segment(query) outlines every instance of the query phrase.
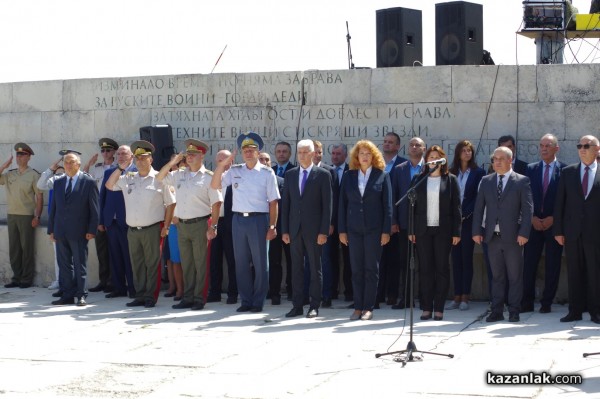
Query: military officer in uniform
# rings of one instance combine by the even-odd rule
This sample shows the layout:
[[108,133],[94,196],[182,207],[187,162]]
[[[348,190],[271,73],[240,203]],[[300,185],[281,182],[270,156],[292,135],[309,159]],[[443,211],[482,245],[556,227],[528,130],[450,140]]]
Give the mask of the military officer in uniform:
[[[98,142],[103,161],[101,162],[96,162],[99,157],[97,153],[93,155],[84,167],[83,170],[94,178],[100,191],[104,174],[108,169],[117,165],[115,158],[115,153],[119,146],[115,140],[108,138],[101,138]],[[111,268],[109,260],[109,248],[108,239],[105,226],[100,223],[95,239],[96,249],[99,265],[99,282],[97,286],[89,289],[90,292],[96,292],[103,291],[108,293],[113,291],[111,284]]]
[[[259,135],[253,132],[249,132],[240,135],[237,140],[237,144],[242,152],[244,163],[233,166],[224,174],[225,166],[235,158],[236,150],[230,156],[218,162],[211,184],[214,189],[225,188],[231,185],[233,189],[232,209],[234,214],[232,223],[237,283],[242,304],[236,311],[241,312],[261,312],[269,286],[267,260],[267,240],[272,240],[277,234],[276,228],[278,209],[278,201],[280,197],[274,170],[258,162],[259,152],[263,146],[263,141]],[[250,266],[254,265],[254,276]]]
[[[178,199],[174,214],[180,219],[177,227],[179,247],[183,272],[184,292],[181,302],[172,306],[175,309],[203,310],[205,304],[204,291],[206,285],[207,269],[207,239],[213,239],[219,224],[215,223],[208,230],[208,219],[212,216],[212,220],[218,221],[220,204],[223,200],[221,191],[211,188],[212,171],[206,169],[204,165],[204,158],[209,148],[207,144],[198,140],[190,139],[185,141],[185,153],[180,153],[169,162],[165,164],[156,179],[173,188]],[[171,168],[179,163],[185,156],[187,168],[170,172]]]
[[123,191],[126,211],[126,221],[129,228],[127,236],[136,292],[135,300],[126,304],[128,307],[137,306],[154,307],[160,285],[161,249],[162,240],[168,233],[175,205],[175,193],[156,179],[157,171],[152,168],[153,153],[155,149],[153,145],[146,141],[141,140],[132,143],[131,147],[138,172],[131,172],[121,175],[127,164],[119,165],[106,182],[106,188],[112,191]]
[[24,143],[17,143],[15,147],[17,168],[10,170],[6,173],[2,173],[12,164],[13,156],[0,166],[0,185],[6,185],[7,213],[7,222],[9,241],[9,252],[11,267],[13,271],[13,276],[11,282],[5,285],[5,288],[12,288],[16,287],[27,288],[32,285],[35,271],[34,255],[34,228],[38,227],[43,204],[43,195],[36,185],[40,175],[37,171],[28,166],[28,162],[34,153],[30,146]]

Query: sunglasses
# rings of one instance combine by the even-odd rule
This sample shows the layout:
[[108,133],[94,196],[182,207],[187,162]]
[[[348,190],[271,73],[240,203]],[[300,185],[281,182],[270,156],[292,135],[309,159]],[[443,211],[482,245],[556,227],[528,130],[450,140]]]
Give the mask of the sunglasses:
[[25,156],[29,155],[28,153],[24,152],[17,152],[16,155],[19,156]]
[[589,149],[591,147],[595,147],[597,146],[592,144],[586,143],[588,144],[577,144],[576,146],[578,150],[583,148],[584,149]]
[[100,153],[104,153],[114,151],[114,149],[108,148],[102,148],[100,151],[102,152]]

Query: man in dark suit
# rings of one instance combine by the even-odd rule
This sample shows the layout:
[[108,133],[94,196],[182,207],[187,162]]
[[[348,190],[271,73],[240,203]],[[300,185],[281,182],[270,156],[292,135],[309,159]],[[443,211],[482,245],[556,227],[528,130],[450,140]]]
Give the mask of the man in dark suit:
[[[105,184],[116,168],[116,166],[105,171],[100,190],[99,210],[100,216],[100,223],[99,230],[107,231],[111,271],[111,276],[113,292],[106,294],[106,298],[112,298],[128,296],[133,299],[136,295],[127,237],[128,227],[126,221],[125,203],[122,191],[113,191],[106,188]],[[123,174],[138,171],[133,162],[133,155],[128,145],[123,145],[118,148],[116,155],[117,166],[122,164],[124,168]]]
[[[273,304],[276,305],[280,304],[281,281],[283,276],[282,265],[282,251],[286,261],[286,289],[288,296],[288,301],[292,295],[291,260],[290,247],[281,241],[281,235],[277,235],[269,244],[269,262],[270,286],[274,289],[270,289],[269,295]],[[296,166],[290,160],[292,152],[291,146],[288,142],[282,141],[276,144],[275,149],[275,156],[277,163],[271,166],[277,177],[284,178],[286,172]],[[275,287],[279,287],[274,294]],[[281,213],[281,206],[278,211]]]
[[545,283],[541,303],[540,313],[549,313],[557,290],[559,280],[562,254],[562,247],[555,241],[552,229],[555,198],[561,171],[566,165],[556,159],[556,154],[559,150],[558,140],[553,134],[546,134],[541,138],[539,146],[541,161],[529,164],[526,175],[530,178],[534,210],[532,221],[532,228],[529,239],[524,249],[524,290],[521,305],[521,313],[534,311],[535,288],[536,274],[541,255],[545,246]]
[[[376,308],[380,302],[385,302],[389,305],[395,305],[398,298],[398,294],[400,271],[400,264],[398,261],[400,254],[400,244],[399,234],[393,233],[388,243],[383,247],[379,270],[378,293],[377,297]],[[400,136],[394,132],[389,132],[384,136],[382,148],[383,156],[386,163],[385,171],[390,175],[390,181],[392,181],[396,166],[406,161],[406,159],[397,155],[401,145]]]
[[[332,288],[332,299],[337,299],[338,295],[340,271],[340,261],[339,257],[340,245],[338,227],[338,216],[337,207],[339,203],[339,192],[343,175],[349,168],[346,162],[347,154],[347,144],[339,143],[332,146],[331,153],[331,159],[334,171],[335,177],[332,181],[333,201],[336,208],[332,218],[332,224],[334,228],[330,236],[331,242],[331,250]],[[342,245],[343,270],[344,296],[345,301],[353,301],[352,275],[350,258],[348,246]]]
[[[513,155],[512,164],[512,168],[514,172],[522,175],[526,175],[528,163],[527,162],[517,159],[517,150],[515,138],[511,135],[503,135],[497,140],[498,147],[505,147],[510,149]],[[494,171],[493,166],[491,163],[487,173],[493,173]]]
[[[527,242],[531,228],[532,202],[529,178],[514,172],[511,167],[512,153],[508,147],[499,147],[494,151],[493,160],[493,165],[495,172],[482,178],[476,202],[473,218],[473,240],[480,245],[484,240],[488,244],[488,248],[493,279],[492,284],[492,311],[485,321],[490,322],[504,320],[503,311],[506,298],[505,289],[508,279],[508,296],[509,322],[518,322],[523,289],[523,247]],[[485,234],[482,225],[485,210]]]
[[[406,198],[397,206],[393,206],[393,216],[392,235],[397,236],[398,241],[399,251],[397,260],[398,264],[398,272],[399,288],[398,303],[392,306],[393,309],[405,309],[405,286],[407,266],[408,249],[411,244],[408,240],[408,218],[409,204]],[[425,143],[420,137],[414,137],[409,142],[409,148],[408,150],[409,160],[395,167],[393,173],[392,178],[393,204],[396,204],[407,192],[411,185],[413,177],[421,172],[424,162],[423,157],[426,147]]]
[[326,243],[330,225],[332,202],[331,176],[328,171],[313,165],[314,143],[309,139],[299,141],[297,145],[297,155],[299,166],[290,170],[286,175],[282,197],[282,241],[290,245],[292,257],[293,308],[285,317],[293,317],[303,315],[304,258],[305,254],[309,261],[310,269],[310,285],[309,289],[310,305],[307,317],[312,318],[317,317],[322,295],[322,278],[321,257],[322,245]]
[[74,303],[74,298],[77,297],[77,306],[85,306],[87,293],[87,269],[88,241],[94,238],[97,230],[99,218],[98,213],[98,190],[95,180],[90,176],[80,171],[81,160],[77,154],[71,153],[64,156],[63,162],[66,173],[54,180],[53,187],[54,191],[53,200],[49,212],[48,233],[51,239],[56,242],[57,258],[60,271],[60,286],[63,293],[60,299],[52,302],[53,305],[65,305]]
[[590,314],[592,322],[600,324],[600,295],[598,291],[600,252],[600,235],[597,230],[600,225],[600,175],[596,158],[599,143],[598,138],[587,134],[581,138],[577,146],[580,162],[564,168],[558,186],[554,211],[554,233],[556,241],[564,247],[567,259],[568,281],[569,313],[559,321],[568,322],[582,320],[582,314],[586,307]]

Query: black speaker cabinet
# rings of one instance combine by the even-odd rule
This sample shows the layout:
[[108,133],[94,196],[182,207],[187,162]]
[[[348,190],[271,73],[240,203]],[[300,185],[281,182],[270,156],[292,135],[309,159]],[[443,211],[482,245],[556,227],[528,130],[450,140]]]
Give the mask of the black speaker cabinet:
[[454,2],[442,3],[436,4],[435,14],[436,36],[436,65],[480,65],[482,60],[483,52],[483,5],[460,1]]
[[422,54],[422,11],[398,7],[379,10],[376,11],[377,54],[377,67],[388,67],[413,66],[415,61],[422,63],[423,59]]
[[160,170],[164,165],[170,161],[171,155],[175,153],[175,149],[173,145],[172,127],[168,124],[164,125],[146,126],[140,128],[140,139],[148,141],[154,145],[155,149],[153,156],[153,161],[152,165],[155,170]]

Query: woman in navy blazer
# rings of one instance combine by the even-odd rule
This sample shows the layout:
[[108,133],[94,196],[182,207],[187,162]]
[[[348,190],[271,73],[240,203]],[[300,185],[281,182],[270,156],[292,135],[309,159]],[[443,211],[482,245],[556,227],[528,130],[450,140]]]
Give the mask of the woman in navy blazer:
[[352,276],[353,296],[355,309],[350,318],[352,320],[372,320],[377,291],[379,263],[382,251],[382,247],[389,242],[391,230],[392,208],[391,183],[388,175],[385,171],[385,162],[381,153],[371,141],[365,140],[359,140],[353,148],[350,154],[349,170],[345,172],[341,182],[338,215],[339,238],[341,243],[349,247]]
[[455,309],[468,310],[473,276],[473,258],[474,242],[472,238],[472,217],[480,181],[485,174],[484,170],[478,166],[475,160],[475,150],[473,144],[466,139],[458,143],[456,147],[453,162],[450,168],[450,173],[457,176],[460,190],[462,217],[461,242],[452,248],[452,263],[454,287],[454,301],[447,306],[448,310]]
[[[409,239],[415,243],[419,260],[419,275],[422,313],[421,320],[431,319],[434,311],[434,320],[442,320],[445,301],[449,286],[449,261],[451,246],[460,243],[461,218],[460,193],[456,177],[448,173],[448,166],[444,163],[431,173],[425,182],[416,187],[417,197],[415,211],[414,235],[409,235]],[[425,155],[425,161],[429,162],[445,158],[445,153],[440,146],[434,145],[428,149]],[[428,172],[430,166],[425,166],[423,174],[414,178],[414,184]]]

